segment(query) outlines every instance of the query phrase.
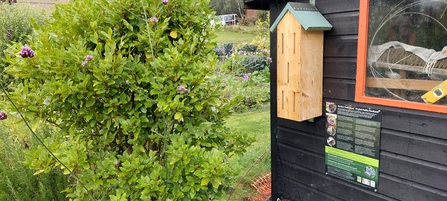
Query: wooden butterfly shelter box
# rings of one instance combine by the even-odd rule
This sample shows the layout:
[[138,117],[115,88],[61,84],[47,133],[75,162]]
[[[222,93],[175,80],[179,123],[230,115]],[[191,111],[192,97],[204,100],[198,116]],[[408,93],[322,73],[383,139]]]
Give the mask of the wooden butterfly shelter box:
[[270,31],[277,31],[277,98],[278,102],[277,106],[278,116],[284,118],[298,121],[302,121],[316,117],[321,116],[322,112],[322,106],[323,52],[323,30],[329,30],[333,27],[330,24],[313,5],[304,3],[289,3],[281,12],[271,27]]
[[271,122],[271,200],[295,200],[299,201],[350,200],[372,201],[399,200],[407,201],[434,200],[447,200],[447,27],[447,1],[430,0],[243,0],[246,9],[270,10],[270,53],[273,61],[270,66]]

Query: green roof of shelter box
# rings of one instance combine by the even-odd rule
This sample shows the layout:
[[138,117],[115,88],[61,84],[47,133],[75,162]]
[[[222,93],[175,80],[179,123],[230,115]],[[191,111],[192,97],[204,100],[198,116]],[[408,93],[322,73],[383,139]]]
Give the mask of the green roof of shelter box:
[[332,26],[323,16],[316,7],[308,3],[303,3],[289,2],[282,11],[277,18],[273,24],[270,29],[271,32],[275,31],[276,27],[288,11],[291,12],[298,22],[302,25],[305,30],[331,30]]

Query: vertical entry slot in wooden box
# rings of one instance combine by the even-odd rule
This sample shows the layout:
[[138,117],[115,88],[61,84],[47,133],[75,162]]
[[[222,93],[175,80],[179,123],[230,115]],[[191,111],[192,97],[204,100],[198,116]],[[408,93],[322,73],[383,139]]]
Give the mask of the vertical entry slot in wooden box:
[[277,35],[277,105],[278,117],[301,122],[316,117],[321,116],[323,111],[322,97],[323,89],[323,54],[324,30],[330,30],[332,26],[321,14],[314,5],[306,3],[299,3],[289,2],[273,24],[271,28],[272,32],[276,30]]

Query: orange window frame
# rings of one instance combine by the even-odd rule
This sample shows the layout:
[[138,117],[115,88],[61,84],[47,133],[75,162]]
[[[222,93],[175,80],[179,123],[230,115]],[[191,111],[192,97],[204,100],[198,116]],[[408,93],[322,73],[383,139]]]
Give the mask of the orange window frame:
[[368,41],[369,5],[369,0],[360,0],[359,27],[358,35],[358,39],[357,72],[356,77],[355,100],[357,102],[366,103],[387,106],[400,108],[411,109],[434,112],[443,113],[447,113],[447,106],[439,105],[435,105],[424,103],[405,101],[389,99],[383,98],[371,97],[365,95],[366,81],[366,68]]

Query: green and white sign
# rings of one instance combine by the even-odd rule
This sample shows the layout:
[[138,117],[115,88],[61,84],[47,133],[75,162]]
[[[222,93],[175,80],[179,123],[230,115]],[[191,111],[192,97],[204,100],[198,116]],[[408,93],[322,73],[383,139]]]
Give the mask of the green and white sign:
[[326,102],[326,128],[327,136],[325,150],[325,154],[326,174],[355,183],[369,189],[376,191],[378,185],[380,136],[381,118],[381,111],[367,108],[354,107],[350,105],[343,105],[330,102]]

